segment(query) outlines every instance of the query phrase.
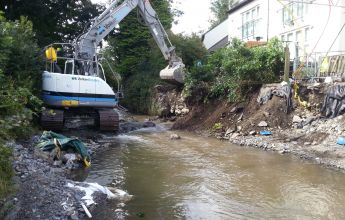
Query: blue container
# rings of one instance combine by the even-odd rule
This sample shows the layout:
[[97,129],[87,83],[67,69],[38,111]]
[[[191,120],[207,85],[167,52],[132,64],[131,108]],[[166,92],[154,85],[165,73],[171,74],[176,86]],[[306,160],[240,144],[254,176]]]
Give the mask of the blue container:
[[264,131],[266,130],[258,132],[261,134],[259,135],[266,136],[272,135],[272,132],[268,131]]
[[336,144],[341,145],[345,145],[345,138],[343,137],[341,137],[337,139]]

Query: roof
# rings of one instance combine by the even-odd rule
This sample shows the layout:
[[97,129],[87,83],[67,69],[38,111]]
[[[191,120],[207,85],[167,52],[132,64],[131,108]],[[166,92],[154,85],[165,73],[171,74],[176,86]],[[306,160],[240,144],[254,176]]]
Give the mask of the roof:
[[249,3],[255,1],[253,0],[245,0],[241,2],[237,4],[236,4],[231,8],[230,9],[228,12],[228,14],[230,14],[236,11]]
[[228,18],[227,18],[221,22],[217,25],[213,27],[204,33],[203,33],[201,37],[201,41],[203,41],[206,34],[208,33],[222,24],[222,23],[227,22]]

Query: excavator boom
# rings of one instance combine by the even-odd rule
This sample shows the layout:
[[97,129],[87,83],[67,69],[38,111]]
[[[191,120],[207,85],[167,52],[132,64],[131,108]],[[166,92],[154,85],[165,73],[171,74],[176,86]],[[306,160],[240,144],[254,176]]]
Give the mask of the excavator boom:
[[[126,0],[120,4],[115,0],[110,5],[101,15],[94,20],[88,31],[75,40],[75,59],[95,60],[97,58],[96,49],[100,43],[110,32],[114,30],[117,26],[130,12],[136,8],[138,8],[140,14],[148,27],[154,39],[161,51],[164,57],[170,64],[165,69],[161,70],[160,75],[161,79],[174,83],[183,84],[184,78],[184,65],[181,58],[176,55],[175,50],[170,41],[167,34],[156,13],[148,0]],[[93,67],[86,67],[89,71]]]

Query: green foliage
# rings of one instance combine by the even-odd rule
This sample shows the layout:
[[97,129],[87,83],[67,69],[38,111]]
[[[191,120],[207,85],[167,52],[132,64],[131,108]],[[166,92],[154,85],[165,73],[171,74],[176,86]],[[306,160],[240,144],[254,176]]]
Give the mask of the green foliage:
[[[116,72],[120,73],[125,79],[130,76],[137,73],[140,65],[141,65],[149,60],[153,50],[155,50],[158,46],[151,44],[152,38],[151,34],[148,27],[144,24],[136,10],[133,10],[120,24],[120,28],[118,33],[108,38],[112,53],[113,57],[116,57],[117,63],[116,68]],[[161,22],[166,29],[170,28],[173,20],[172,15],[170,9],[169,1],[165,0],[154,0],[150,2],[155,9],[159,17]],[[163,63],[164,59],[160,57],[159,61]]]
[[34,30],[36,32],[38,41],[41,46],[45,46],[53,42],[58,42],[72,40],[81,33],[87,23],[99,13],[100,8],[95,5],[89,0],[78,0],[80,1],[68,0],[24,0],[17,1],[9,0],[2,0],[0,3],[0,10],[4,10],[6,18],[13,21],[20,19],[21,16],[25,16],[32,21]]
[[0,65],[1,71],[5,77],[10,78],[17,88],[22,86],[27,88],[34,89],[36,93],[39,87],[41,66],[37,57],[39,51],[32,28],[32,23],[22,16],[19,21],[13,22],[6,22],[3,17],[0,26]]
[[[147,113],[151,105],[150,101],[152,94],[151,90],[154,85],[163,83],[159,78],[159,72],[168,65],[152,36],[147,25],[144,24],[139,17],[137,11],[133,11],[121,22],[119,32],[108,38],[109,43],[109,47],[106,51],[108,59],[112,61],[111,65],[114,65],[115,72],[121,75],[124,91],[125,98],[120,102],[133,112],[140,113]],[[206,51],[203,47],[200,39],[195,35],[188,37],[180,35],[174,35],[168,31],[170,39],[176,48],[176,52],[183,60],[187,66],[193,65],[196,59],[199,59],[205,55]],[[173,21],[173,15],[174,11],[171,10],[169,0],[152,0],[150,2],[158,15],[159,19],[166,30],[169,30]],[[115,87],[116,82],[113,80],[112,82]],[[104,68],[107,73],[109,69]]]
[[38,93],[38,87],[40,75],[40,66],[37,57],[38,49],[32,29],[32,23],[22,16],[19,21],[7,21],[0,13],[0,101],[1,99],[0,108],[0,197],[5,196],[11,189],[11,179],[12,175],[11,162],[11,149],[4,146],[5,141],[25,135],[32,131],[32,126],[31,122],[34,113],[40,109],[41,104],[41,100],[36,97],[33,92]]
[[0,104],[0,139],[5,139],[13,136],[15,137],[22,134],[29,127],[32,117],[32,113],[39,110],[42,102],[33,94],[39,92],[40,72],[40,65],[37,57],[38,51],[38,47],[35,41],[34,34],[32,30],[32,23],[23,17],[18,21],[13,22],[7,21],[2,17],[0,15],[0,51],[2,51],[0,58],[0,100],[3,100]]
[[197,60],[201,60],[207,53],[207,51],[204,47],[200,37],[195,34],[193,34],[190,36],[185,36],[180,34],[176,35],[172,33],[170,33],[170,39],[173,45],[175,46],[177,55],[181,57],[184,63],[187,67],[192,67]]
[[232,0],[213,0],[211,3],[211,8],[210,8],[215,17],[215,19],[211,21],[211,27],[215,27],[216,26],[222,22],[227,19],[229,10],[231,5],[236,1]]
[[[256,47],[251,49],[247,48],[244,44],[238,40],[234,40],[229,48],[217,51],[223,56],[216,81],[212,86],[210,94],[214,97],[227,97],[229,101],[239,101],[254,87],[263,83],[269,83],[278,80],[280,71],[283,67],[283,60],[284,54],[282,44],[276,39],[274,39],[269,42],[267,46]],[[213,61],[213,63],[219,65],[219,61]],[[220,55],[215,55],[217,60]]]
[[226,98],[230,101],[239,101],[245,97],[252,89],[263,83],[268,83],[277,81],[284,64],[283,60],[284,56],[284,52],[282,44],[277,39],[273,39],[265,46],[250,48],[246,47],[244,43],[236,39],[235,38],[228,48],[219,49],[208,57],[207,64],[193,69],[187,77],[186,88],[189,89],[201,82],[207,82],[210,88],[209,94],[209,98]]
[[124,85],[125,89],[125,98],[122,103],[123,105],[127,106],[130,111],[142,114],[146,114],[149,112],[151,104],[150,101],[152,94],[151,90],[153,86],[159,83],[160,81],[159,77],[149,72],[142,72],[142,74],[135,74],[131,76],[127,80]]
[[223,125],[222,123],[215,123],[212,128],[212,131],[216,131],[214,132],[222,130],[224,126]]

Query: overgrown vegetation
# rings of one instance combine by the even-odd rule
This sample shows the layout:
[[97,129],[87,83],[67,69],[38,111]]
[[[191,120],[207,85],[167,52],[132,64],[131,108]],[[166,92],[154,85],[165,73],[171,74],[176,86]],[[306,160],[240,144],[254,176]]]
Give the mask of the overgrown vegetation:
[[42,68],[39,56],[40,49],[39,48],[55,41],[61,42],[65,42],[72,39],[80,33],[88,22],[99,13],[97,5],[92,4],[90,0],[72,1],[73,0],[55,1],[51,0],[47,1],[38,0],[26,1],[11,1],[5,0],[0,2],[0,101],[0,198],[2,198],[12,191],[12,184],[11,180],[13,173],[11,165],[11,161],[12,149],[6,146],[5,143],[16,138],[23,138],[29,135],[33,132],[35,126],[33,122],[41,108],[43,102],[39,99],[41,80],[41,74]]
[[92,3],[90,0],[77,0],[79,1],[71,0],[33,0],[27,1],[23,0],[19,1],[7,0],[0,0],[0,10],[4,11],[6,18],[13,21],[15,20],[19,20],[21,16],[27,17],[33,24],[33,29],[36,34],[35,38],[37,39],[38,44],[42,47],[54,42],[66,42],[73,39],[80,34],[81,34],[86,24],[90,22],[92,18],[98,15],[102,7]]
[[[121,76],[124,89],[125,98],[121,100],[121,104],[128,108],[131,112],[144,114],[148,113],[151,105],[150,101],[152,96],[152,88],[158,84],[164,84],[159,77],[159,72],[168,65],[156,43],[155,43],[147,25],[144,24],[136,10],[134,10],[121,22],[119,32],[108,38],[109,43],[109,47],[106,52],[108,59],[116,62],[115,69]],[[187,66],[192,65],[198,59],[204,56],[206,52],[199,37],[195,35],[189,36],[175,35],[168,31],[169,36],[176,49],[177,54],[181,57]],[[162,24],[166,30],[170,29],[172,24],[174,15],[168,0],[152,0],[150,2],[157,13]]]
[[201,85],[208,89],[208,98],[215,98],[226,99],[231,102],[240,101],[244,99],[248,93],[262,84],[275,82],[278,80],[283,67],[284,50],[281,42],[277,39],[272,39],[267,45],[253,48],[249,48],[242,42],[236,39],[234,39],[229,47],[217,50],[217,51],[209,56],[205,64],[201,65],[197,65],[192,68],[187,76],[185,91],[188,96],[195,87],[199,87]]
[[39,70],[40,66],[37,57],[38,47],[36,43],[34,34],[32,30],[32,23],[22,16],[19,21],[7,21],[0,13],[0,98],[1,102],[0,105],[0,197],[4,196],[10,191],[12,171],[10,160],[11,156],[11,149],[3,145],[6,141],[29,134],[32,129],[31,121],[34,113],[40,109],[41,101],[35,95],[38,91],[37,86],[39,82]]

